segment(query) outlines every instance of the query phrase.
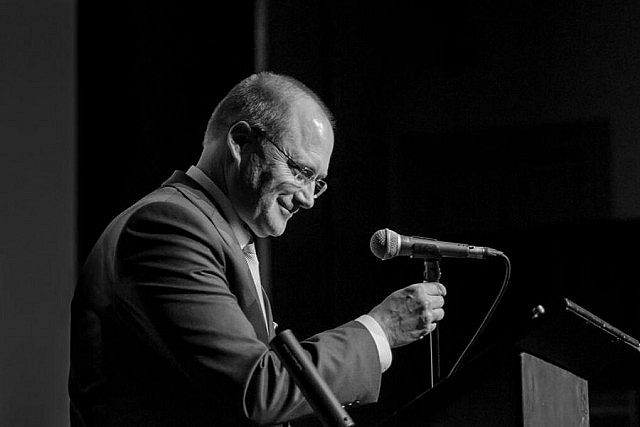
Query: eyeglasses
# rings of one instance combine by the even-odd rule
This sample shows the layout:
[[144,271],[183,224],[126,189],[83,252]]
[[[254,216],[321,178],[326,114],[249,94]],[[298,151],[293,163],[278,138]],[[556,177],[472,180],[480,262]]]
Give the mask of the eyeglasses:
[[253,125],[250,127],[257,133],[269,142],[281,153],[287,158],[287,164],[292,174],[297,181],[299,181],[302,186],[312,182],[314,183],[314,199],[317,198],[325,192],[328,186],[328,184],[323,180],[317,177],[315,172],[310,168],[300,165],[296,162],[282,149],[271,139],[267,136],[266,132],[257,126]]

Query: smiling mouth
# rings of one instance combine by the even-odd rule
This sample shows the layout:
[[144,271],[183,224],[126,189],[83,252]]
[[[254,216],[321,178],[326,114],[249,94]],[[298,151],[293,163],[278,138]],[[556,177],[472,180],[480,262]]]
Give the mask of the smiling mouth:
[[287,214],[290,216],[293,215],[294,212],[288,208],[283,204],[279,203],[280,208]]
[[293,206],[290,208],[288,207],[284,204],[279,202],[279,204],[282,210],[289,216],[292,216],[299,210]]

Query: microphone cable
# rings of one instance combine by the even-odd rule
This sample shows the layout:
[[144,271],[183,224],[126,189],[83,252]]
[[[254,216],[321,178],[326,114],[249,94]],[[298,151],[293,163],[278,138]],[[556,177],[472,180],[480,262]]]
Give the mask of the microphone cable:
[[505,261],[505,274],[502,285],[489,310],[471,339],[458,358],[447,376],[448,379],[454,372],[456,372],[461,362],[467,355],[469,351],[473,346],[493,315],[496,309],[505,293],[509,283],[511,272],[511,264],[509,259],[505,254],[501,253],[497,255]]

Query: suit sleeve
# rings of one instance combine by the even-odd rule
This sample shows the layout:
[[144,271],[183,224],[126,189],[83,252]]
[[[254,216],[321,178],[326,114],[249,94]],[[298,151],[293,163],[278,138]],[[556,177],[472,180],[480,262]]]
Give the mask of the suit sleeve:
[[[142,207],[132,215],[123,230],[116,249],[117,283],[116,293],[117,311],[122,327],[129,328],[166,360],[169,365],[213,400],[223,393],[237,404],[236,409],[252,420],[261,423],[269,423],[292,419],[310,412],[308,405],[276,355],[259,339],[231,290],[238,266],[208,217],[196,210],[172,202],[156,202]],[[375,343],[369,333],[360,323],[351,322],[305,340],[301,344],[325,380],[341,402],[371,402],[378,398],[381,370]]]

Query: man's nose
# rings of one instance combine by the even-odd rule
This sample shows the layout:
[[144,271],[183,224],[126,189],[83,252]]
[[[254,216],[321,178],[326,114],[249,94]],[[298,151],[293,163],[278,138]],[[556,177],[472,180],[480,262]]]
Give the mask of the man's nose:
[[298,190],[294,195],[294,199],[299,206],[305,209],[311,209],[314,205],[315,199],[314,195],[315,187],[315,181],[311,181],[305,185]]

